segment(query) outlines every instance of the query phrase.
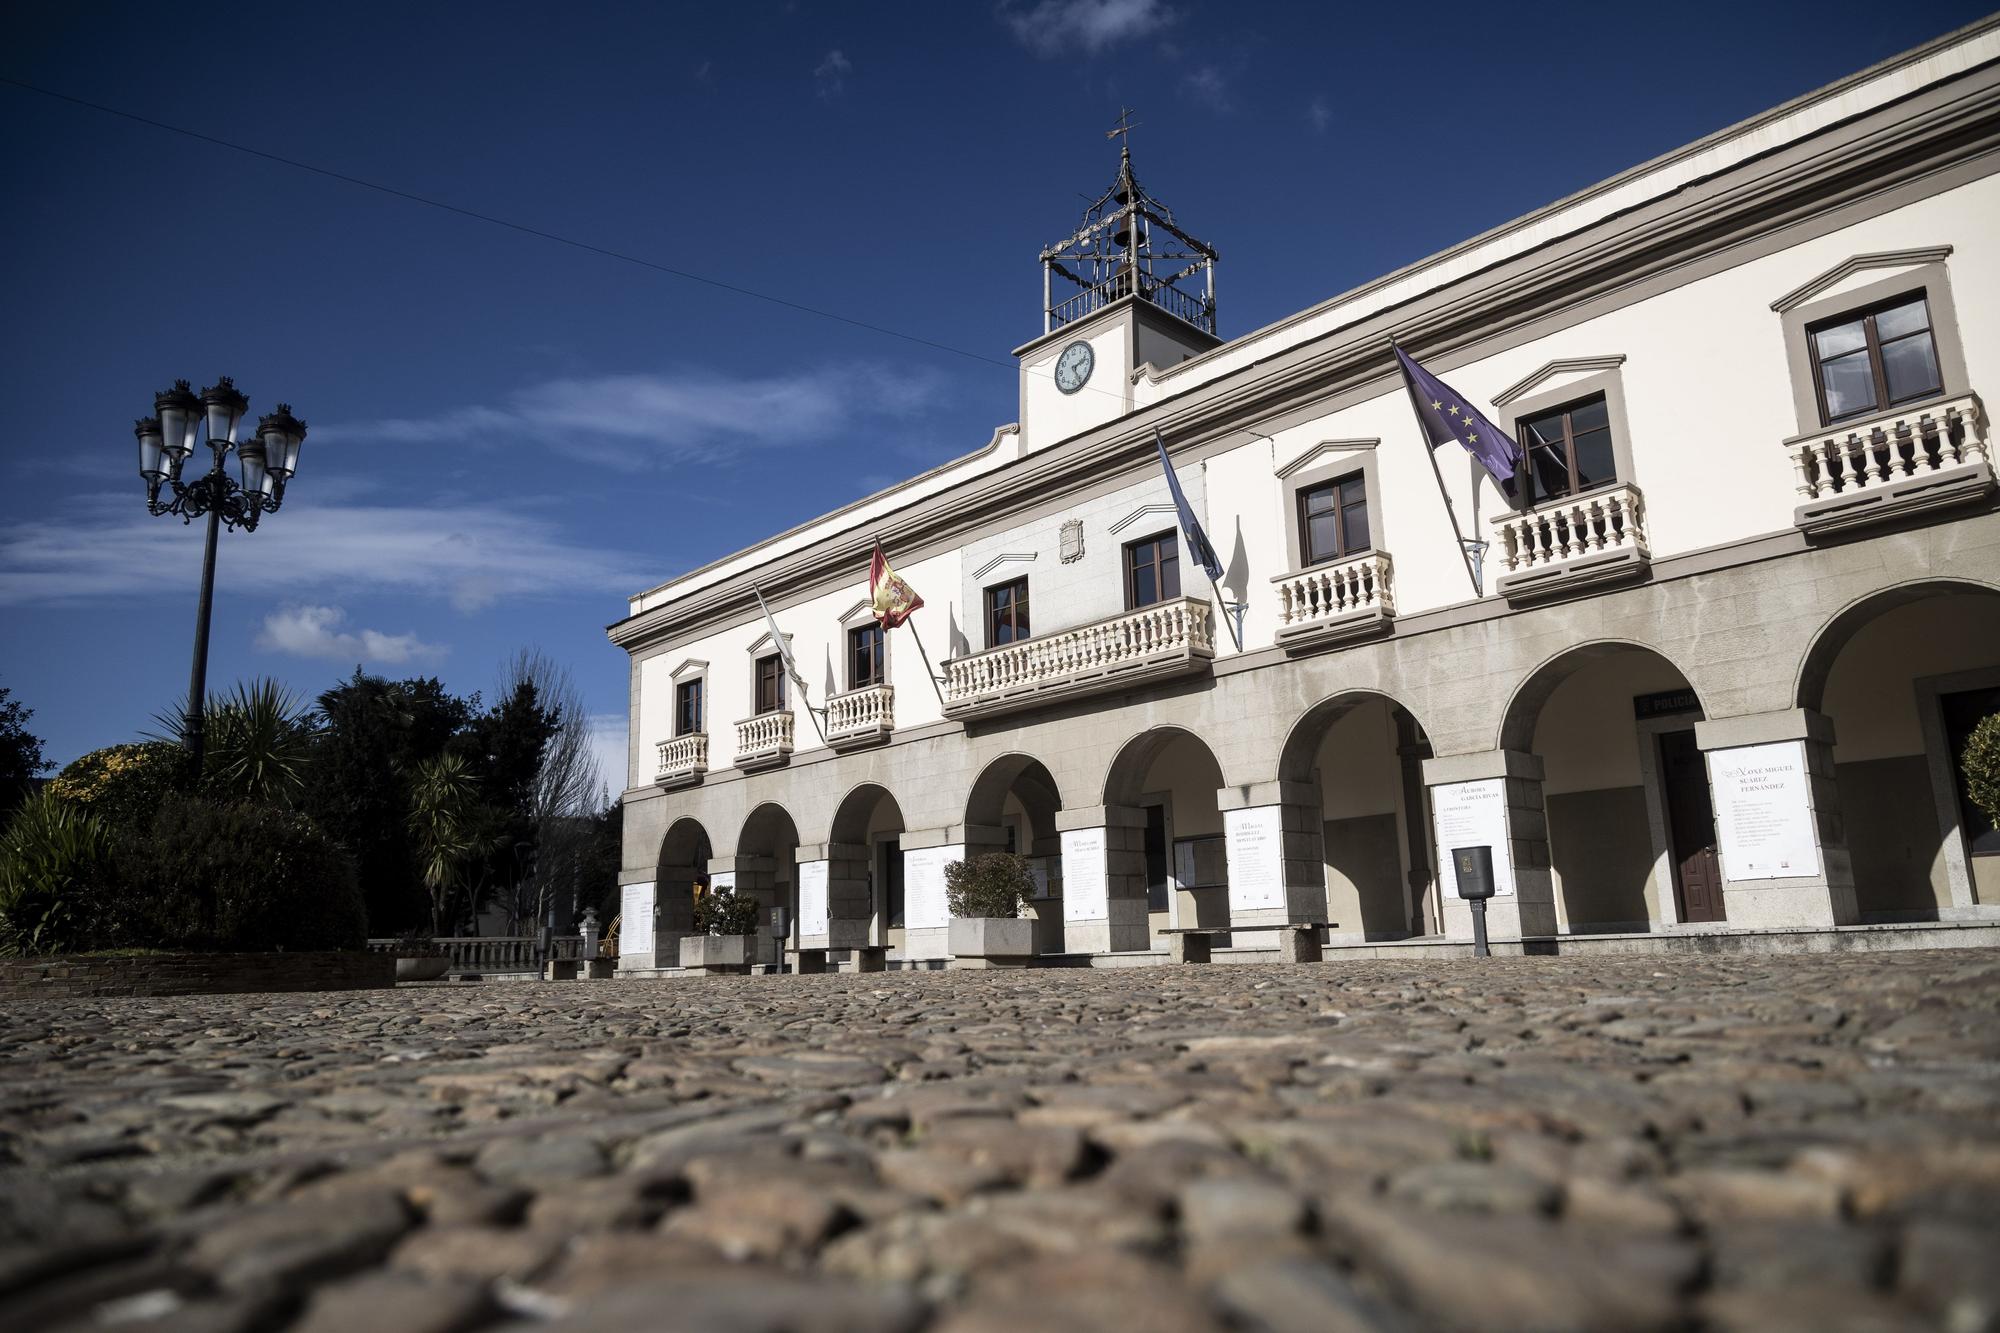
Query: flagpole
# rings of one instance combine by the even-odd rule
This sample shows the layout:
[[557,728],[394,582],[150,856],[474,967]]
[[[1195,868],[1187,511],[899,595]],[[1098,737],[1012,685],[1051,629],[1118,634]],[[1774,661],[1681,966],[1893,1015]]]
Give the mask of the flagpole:
[[753,583],[752,587],[753,593],[764,615],[775,646],[804,707],[823,745],[829,744],[818,712],[811,706],[808,688],[802,675],[798,670],[787,641],[778,626],[758,587]]
[[[1417,416],[1424,445],[1468,575],[1476,597],[1483,597],[1483,588],[1480,576],[1473,563],[1470,550],[1457,517],[1455,507],[1442,478],[1442,473],[1435,456],[1436,445],[1432,444],[1428,430],[1424,427],[1423,420],[1409,377],[1398,360],[1396,367],[1397,373],[1405,382],[1406,394]],[[1391,335],[1392,356],[1399,348]],[[1478,543],[1483,556],[1485,543]]]
[[903,623],[911,628],[921,658],[924,664],[926,673],[932,684],[942,711],[945,706],[945,701],[939,683],[940,679],[936,674],[922,641],[921,634],[914,625],[915,612],[911,611]]
[[1229,601],[1225,599],[1217,581],[1213,575],[1208,576],[1219,607],[1223,612],[1225,625],[1229,628],[1232,640],[1238,653],[1243,652],[1243,642],[1235,615],[1231,614],[1233,609],[1240,607],[1244,604]]

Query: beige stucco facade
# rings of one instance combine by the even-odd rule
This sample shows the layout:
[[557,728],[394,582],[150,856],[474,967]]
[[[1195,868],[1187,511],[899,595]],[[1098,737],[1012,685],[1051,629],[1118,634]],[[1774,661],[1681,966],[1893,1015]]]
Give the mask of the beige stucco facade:
[[[991,846],[1036,858],[1036,951],[1124,955],[1171,949],[1182,930],[1234,928],[1237,943],[1309,933],[1322,942],[1467,933],[1468,911],[1438,874],[1440,809],[1505,811],[1497,839],[1514,890],[1489,910],[1496,936],[1692,928],[1769,929],[1990,911],[2000,880],[1962,815],[1948,745],[1956,709],[2000,678],[2000,534],[1982,395],[2000,380],[1999,28],[1989,22],[1833,86],[1265,330],[1219,344],[1130,298],[1021,348],[1022,419],[958,462],[639,595],[611,636],[633,659],[624,867],[628,913],[658,914],[657,947],[627,922],[627,968],[672,965],[690,880],[730,876],[772,905],[792,948],[929,960],[947,952],[934,898],[937,864]],[[1616,483],[1520,511],[1455,447],[1437,452],[1448,511],[1388,348],[1390,334],[1497,423],[1601,395],[1614,432]],[[1799,320],[1906,289],[1927,295],[1942,381],[1939,391],[1839,427],[1822,426]],[[1125,543],[1177,530],[1154,430],[1225,566],[1218,597],[1182,552],[1182,604],[1132,609],[1122,572]],[[867,553],[876,539],[928,605],[887,639],[887,690],[849,688],[846,635],[867,620]],[[1365,477],[1372,542],[1360,555],[1306,568],[1295,513],[1301,487]],[[754,662],[773,648],[751,584],[764,594],[807,683],[782,719],[754,716]],[[985,641],[982,589],[1022,577],[1030,590],[1034,638],[994,652]],[[1690,809],[1713,803],[1720,909],[1689,899]],[[1049,367],[1074,339],[1093,342],[1096,369],[1081,392],[1058,390]],[[705,697],[700,732],[676,735],[675,687],[699,677]],[[1809,854],[1762,867],[1775,819]],[[1450,520],[1485,542],[1475,593]],[[1742,770],[1783,760],[1797,767],[1769,797]],[[1240,647],[1219,604],[1240,604]],[[1688,762],[1714,781],[1691,794]]]

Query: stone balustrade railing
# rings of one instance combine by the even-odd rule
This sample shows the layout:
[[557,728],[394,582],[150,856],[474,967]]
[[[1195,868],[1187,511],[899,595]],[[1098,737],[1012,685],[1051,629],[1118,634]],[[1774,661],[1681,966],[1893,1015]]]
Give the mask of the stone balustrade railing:
[[1797,493],[1807,501],[1889,487],[1904,480],[1940,473],[1965,465],[1992,462],[1979,399],[1969,395],[1815,431],[1785,442],[1795,471]]
[[1642,494],[1634,485],[1617,485],[1547,501],[1530,510],[1505,512],[1492,519],[1500,561],[1509,573],[1529,571],[1609,551],[1633,551],[1642,559],[1648,555]]
[[881,683],[829,697],[826,706],[825,726],[829,742],[853,741],[887,735],[894,727],[894,686]]
[[[541,965],[539,936],[525,935],[482,937],[437,937],[429,942],[443,948],[450,960],[449,973],[488,975],[510,973],[537,973]],[[550,956],[559,961],[581,957],[581,935],[561,935],[552,938]],[[395,952],[402,940],[386,938],[367,940],[370,952]]]
[[1280,575],[1273,579],[1279,601],[1280,631],[1365,612],[1394,616],[1393,567],[1388,553],[1373,552],[1298,572]]
[[761,714],[737,723],[737,753],[735,763],[739,767],[778,762],[789,757],[794,747],[794,714],[788,710]]
[[1197,667],[1214,656],[1213,610],[1206,600],[1179,597],[1094,623],[1039,636],[945,663],[944,710],[953,715],[986,710],[992,706],[1057,693],[1071,693],[1119,682],[1131,674],[1156,674]]
[[691,733],[657,742],[657,762],[655,782],[663,785],[694,780],[705,774],[708,764],[708,738],[706,733]]

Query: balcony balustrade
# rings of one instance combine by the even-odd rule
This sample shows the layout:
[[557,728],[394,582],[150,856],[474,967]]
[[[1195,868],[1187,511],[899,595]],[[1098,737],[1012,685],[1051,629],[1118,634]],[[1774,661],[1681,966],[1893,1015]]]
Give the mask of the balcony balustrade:
[[1649,563],[1643,496],[1638,488],[1627,483],[1545,501],[1531,510],[1502,512],[1491,520],[1499,561],[1506,572],[1497,580],[1496,591],[1515,603],[1568,595],[1586,587],[1640,576]]
[[1214,654],[1214,617],[1209,602],[1194,598],[1181,598],[1148,606],[1094,623],[1028,639],[945,663],[944,710],[948,717],[968,717],[1038,707],[1052,700],[1128,688],[1137,681],[1205,670]]
[[772,767],[788,762],[794,747],[794,713],[787,710],[762,714],[737,722],[737,752],[734,764],[739,770]]
[[700,781],[708,769],[708,738],[706,733],[690,733],[659,742],[657,748],[656,785],[667,787],[687,785]]
[[1802,502],[1795,511],[1795,523],[1800,529],[1816,534],[1894,518],[1922,510],[1980,499],[1995,489],[1990,447],[1979,398],[1970,394],[1812,432],[1786,441]]
[[828,743],[836,748],[851,748],[886,738],[894,729],[894,686],[879,684],[828,697],[825,724]]
[[1392,560],[1386,552],[1372,552],[1298,572],[1282,574],[1272,578],[1279,599],[1278,643],[1289,651],[1301,651],[1366,637],[1388,630],[1395,613]]

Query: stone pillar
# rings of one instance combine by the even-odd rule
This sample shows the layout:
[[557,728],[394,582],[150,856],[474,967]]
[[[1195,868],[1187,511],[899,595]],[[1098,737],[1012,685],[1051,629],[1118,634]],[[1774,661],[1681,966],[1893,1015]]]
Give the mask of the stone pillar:
[[706,880],[706,869],[692,866],[661,867],[655,890],[654,912],[655,930],[654,955],[659,967],[678,967],[680,941],[693,933],[693,888],[697,879]]
[[[903,857],[904,911],[904,957],[910,961],[926,962],[949,959],[949,910],[947,905],[944,866],[967,857],[969,827],[961,825],[929,830],[905,830],[900,839]],[[975,844],[973,852],[986,849]]]
[[1230,927],[1235,930],[1326,924],[1328,916],[1325,879],[1323,822],[1318,794],[1312,783],[1279,780],[1218,789],[1217,800],[1224,821]]
[[868,874],[869,848],[864,844],[830,843],[801,845],[796,851],[798,896],[797,946],[800,951],[863,948],[872,944],[871,931],[873,912]]
[[[651,879],[637,879],[632,876],[651,872],[621,872],[620,881],[620,920],[618,970],[624,972],[656,968],[655,913],[656,883]],[[677,953],[666,961],[666,966],[677,966]]]
[[1433,813],[1438,882],[1446,939],[1471,940],[1471,906],[1458,896],[1449,856],[1454,846],[1492,845],[1497,894],[1488,904],[1487,923],[1491,939],[1514,939],[1551,936],[1557,933],[1547,822],[1542,791],[1544,768],[1541,757],[1512,749],[1430,758],[1421,764]]
[[1141,808],[1116,805],[1057,811],[1055,820],[1062,842],[1064,948],[1068,954],[1149,951],[1151,939],[1144,851],[1145,815]]
[[1695,741],[1705,755],[1716,817],[1727,925],[1751,928],[1828,928],[1858,921],[1858,908],[1833,764],[1834,728],[1829,718],[1811,709],[1789,709],[1768,713],[1698,721]]

